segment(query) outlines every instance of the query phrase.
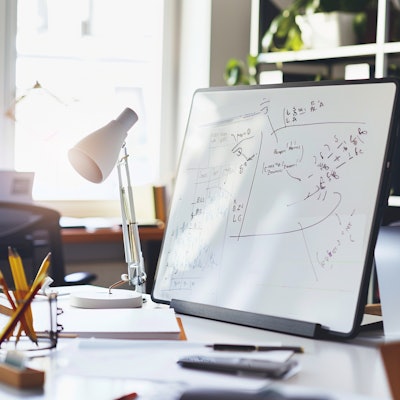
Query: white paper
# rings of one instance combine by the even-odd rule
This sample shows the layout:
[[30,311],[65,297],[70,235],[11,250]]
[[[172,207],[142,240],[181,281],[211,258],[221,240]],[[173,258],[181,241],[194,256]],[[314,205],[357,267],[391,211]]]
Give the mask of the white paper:
[[63,313],[57,320],[64,326],[63,332],[68,333],[77,333],[79,337],[115,338],[118,339],[179,339],[180,330],[176,318],[174,310],[166,308],[162,309],[149,309],[145,308],[135,309],[118,309],[116,313],[115,309],[83,309],[66,306]]
[[[88,377],[148,380],[159,382],[179,383],[191,387],[210,387],[257,390],[269,384],[271,380],[258,376],[249,375],[241,376],[215,372],[194,370],[182,367],[176,363],[181,357],[196,354],[210,354],[217,355],[218,353],[202,344],[183,341],[130,341],[97,339],[77,340],[77,345],[68,348],[58,354],[57,359],[63,366],[62,373]],[[259,358],[277,361],[285,361],[294,354],[290,351],[276,351],[272,352],[262,352],[246,353],[228,352],[231,357],[244,356],[254,358]],[[226,352],[221,352],[221,356],[227,356]]]

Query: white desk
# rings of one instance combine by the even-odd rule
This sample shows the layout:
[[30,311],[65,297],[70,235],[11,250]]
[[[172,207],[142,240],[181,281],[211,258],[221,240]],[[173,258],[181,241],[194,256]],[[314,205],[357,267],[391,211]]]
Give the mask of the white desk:
[[[283,382],[273,383],[278,387],[282,386],[287,389],[311,390],[331,394],[330,398],[351,400],[362,399],[391,399],[379,351],[376,347],[357,344],[357,341],[343,342],[319,341],[282,334],[183,315],[182,320],[189,343],[194,342],[208,343],[225,342],[258,344],[276,342],[289,345],[299,345],[304,347],[306,353],[294,355],[299,361],[302,369],[298,374]],[[51,358],[34,360],[34,366],[46,369],[46,382],[44,391],[19,391],[0,384],[0,400],[25,399],[49,400],[70,399],[79,400],[84,399],[111,400],[131,391],[141,392],[141,386],[133,379],[109,379],[70,375],[63,370],[63,347],[67,349],[77,343],[78,339],[63,339]],[[142,397],[137,399],[156,398],[160,400],[171,398],[171,393],[167,393],[168,385],[161,384],[166,397],[158,395]],[[154,376],[155,381],[162,381],[163,376]],[[132,358],[132,364],[141,362]],[[158,383],[151,383],[156,390]],[[110,371],[114,368],[110,365]]]
[[[222,342],[240,342],[257,343],[267,341],[274,341],[289,345],[301,345],[306,353],[294,356],[301,362],[302,370],[283,384],[287,385],[298,385],[310,387],[318,387],[328,391],[340,392],[363,395],[378,399],[390,399],[390,394],[379,350],[373,346],[355,344],[357,340],[345,342],[321,341],[239,326],[187,316],[183,320],[188,339],[195,341]],[[344,395],[343,399],[349,398]]]

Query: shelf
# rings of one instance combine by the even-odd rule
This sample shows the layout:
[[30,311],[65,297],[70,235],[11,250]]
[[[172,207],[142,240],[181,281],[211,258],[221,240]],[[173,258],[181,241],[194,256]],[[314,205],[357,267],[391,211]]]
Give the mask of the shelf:
[[374,57],[378,53],[387,54],[400,52],[400,42],[390,42],[380,45],[376,44],[376,43],[345,46],[335,48],[302,50],[296,51],[259,53],[258,60],[259,63],[276,63],[285,62],[308,61],[316,61],[342,58],[350,58],[366,56]]
[[374,40],[370,43],[328,48],[310,49],[295,51],[262,52],[261,45],[266,29],[278,12],[272,5],[273,0],[252,0],[252,32],[251,47],[253,54],[260,52],[257,58],[259,69],[259,73],[276,68],[276,64],[283,64],[279,66],[282,71],[290,66],[291,72],[285,72],[288,80],[292,74],[294,80],[302,80],[303,74],[306,79],[310,74],[308,70],[312,67],[317,70],[317,74],[325,77],[322,79],[342,79],[345,75],[345,67],[350,64],[361,63],[366,63],[370,65],[370,72],[374,77],[379,78],[393,74],[393,69],[389,69],[390,64],[400,65],[400,41],[391,42],[389,38],[391,33],[389,28],[391,5],[389,0],[377,0],[376,33],[373,34]]
[[[64,244],[69,243],[93,243],[116,242],[122,242],[122,228],[102,228],[94,230],[89,230],[82,228],[67,228],[62,230],[62,239]],[[139,226],[139,234],[141,241],[160,241],[163,239],[164,231],[164,226],[156,226],[152,227],[144,226]]]
[[386,43],[382,45],[384,55],[385,54],[400,53],[400,42],[389,42],[391,43]]

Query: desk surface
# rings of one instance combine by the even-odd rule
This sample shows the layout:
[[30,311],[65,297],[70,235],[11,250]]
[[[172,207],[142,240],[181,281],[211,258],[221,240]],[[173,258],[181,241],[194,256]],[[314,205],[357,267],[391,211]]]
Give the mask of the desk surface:
[[[329,399],[359,400],[364,399],[390,399],[389,389],[379,351],[376,346],[362,344],[359,338],[345,342],[315,340],[293,336],[189,316],[181,315],[186,335],[189,343],[240,343],[259,344],[276,343],[288,345],[300,345],[305,349],[305,354],[295,354],[294,357],[299,360],[301,368],[298,374],[283,382],[273,383],[277,387],[284,390],[309,391],[329,394]],[[107,379],[72,375],[63,372],[65,360],[58,356],[63,349],[84,339],[63,339],[52,357],[33,360],[33,366],[44,368],[47,372],[44,392],[32,390],[27,392],[18,391],[0,384],[0,399],[7,400],[25,398],[38,400],[69,399],[81,400],[91,398],[99,400],[111,400],[131,391],[138,390],[138,385],[134,380],[134,371],[131,379]],[[169,392],[163,399],[158,395],[137,398],[166,400],[171,398]],[[162,380],[162,376],[154,376],[154,386]],[[141,361],[132,357],[132,365]]]
[[304,354],[295,355],[301,365],[302,370],[296,375],[290,378],[285,384],[290,385],[299,385],[313,388],[318,387],[329,392],[344,393],[343,399],[349,398],[346,394],[355,394],[368,396],[378,399],[390,399],[390,394],[383,366],[378,348],[372,345],[360,344],[363,340],[359,339],[343,342],[315,340],[235,325],[188,316],[184,316],[183,322],[188,339],[192,341],[225,342],[236,342],[261,343],[267,341],[280,343],[286,345],[301,345],[305,350]]

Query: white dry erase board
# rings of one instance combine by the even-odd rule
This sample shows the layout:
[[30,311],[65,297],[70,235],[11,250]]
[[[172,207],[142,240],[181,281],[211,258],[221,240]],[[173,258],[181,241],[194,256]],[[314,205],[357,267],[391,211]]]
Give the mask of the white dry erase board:
[[363,81],[306,83],[232,88],[200,89],[194,94],[173,197],[152,295],[154,301],[170,303],[180,312],[312,337],[326,333],[342,336],[353,336],[360,324],[366,299],[381,210],[387,204],[389,163],[397,130],[397,80],[383,79]]

